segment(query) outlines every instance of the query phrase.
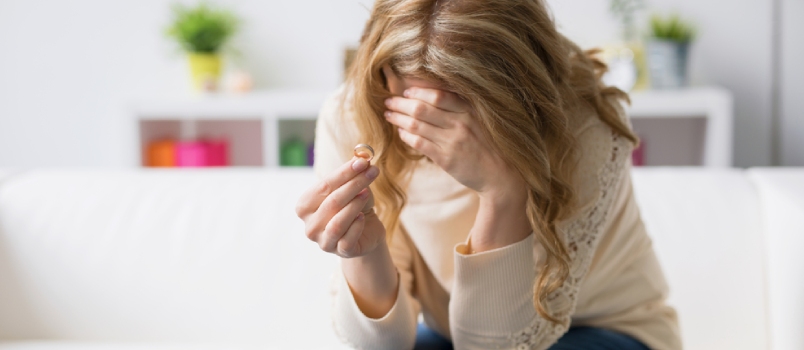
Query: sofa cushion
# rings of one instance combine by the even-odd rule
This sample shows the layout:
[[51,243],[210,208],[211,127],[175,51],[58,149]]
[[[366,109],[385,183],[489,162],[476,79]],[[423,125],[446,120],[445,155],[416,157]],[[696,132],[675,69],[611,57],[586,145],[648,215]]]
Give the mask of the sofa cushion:
[[303,341],[305,348],[329,347],[338,342],[330,327],[329,279],[337,260],[304,237],[302,221],[296,217],[293,205],[303,190],[315,181],[311,170],[155,170],[86,170],[34,170],[1,185],[0,191],[0,340],[29,339],[64,339],[80,341],[138,342],[212,342],[236,345],[258,344],[291,348]]

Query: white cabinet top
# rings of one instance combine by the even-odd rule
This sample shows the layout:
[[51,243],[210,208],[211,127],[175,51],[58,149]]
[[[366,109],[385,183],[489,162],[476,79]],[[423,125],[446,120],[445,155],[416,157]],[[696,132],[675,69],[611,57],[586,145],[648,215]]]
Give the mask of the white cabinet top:
[[732,112],[733,98],[731,92],[723,88],[715,87],[696,87],[687,89],[669,90],[649,90],[630,93],[632,103],[628,111],[632,118],[669,117],[701,117],[710,118],[721,117],[732,118]]
[[277,116],[290,119],[296,118],[307,119],[316,119],[323,102],[333,91],[297,90],[282,89],[280,90],[263,90],[241,94],[217,93],[169,99],[158,99],[133,103],[132,107],[134,116],[139,119],[230,119],[246,117],[258,118]]

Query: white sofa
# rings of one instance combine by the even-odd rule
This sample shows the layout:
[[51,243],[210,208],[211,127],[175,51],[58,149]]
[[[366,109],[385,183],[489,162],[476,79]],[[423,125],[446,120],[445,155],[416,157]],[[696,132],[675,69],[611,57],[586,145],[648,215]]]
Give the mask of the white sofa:
[[[0,171],[0,349],[71,349],[341,349],[330,327],[329,277],[337,260],[304,238],[302,222],[294,215],[295,200],[315,180],[311,170],[148,170],[37,169],[22,171]],[[804,246],[804,169],[711,170],[686,168],[635,169],[634,183],[642,212],[671,286],[670,303],[678,308],[686,349],[804,349],[804,254],[799,252]]]

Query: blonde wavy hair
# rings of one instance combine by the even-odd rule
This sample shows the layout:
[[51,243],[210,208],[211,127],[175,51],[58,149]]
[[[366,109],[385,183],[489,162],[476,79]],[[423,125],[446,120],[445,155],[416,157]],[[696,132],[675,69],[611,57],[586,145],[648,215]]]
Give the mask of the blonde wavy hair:
[[399,215],[406,203],[405,182],[415,163],[423,157],[401,141],[394,125],[385,121],[383,100],[390,96],[381,68],[388,64],[400,77],[413,77],[439,83],[468,102],[492,147],[526,182],[528,195],[526,211],[530,224],[546,254],[533,288],[533,305],[539,315],[553,322],[559,322],[546,307],[549,295],[560,287],[569,276],[570,257],[556,224],[572,214],[575,195],[571,181],[577,158],[576,141],[569,126],[569,117],[581,105],[590,106],[604,123],[636,144],[637,138],[620,118],[612,101],[628,99],[626,94],[616,88],[603,86],[600,78],[607,68],[589,52],[585,52],[557,31],[554,21],[542,0],[377,0],[364,30],[355,59],[347,75],[347,93],[342,105],[350,105],[361,137],[377,151],[376,164],[383,174],[372,185],[377,211],[388,232],[388,238],[399,229]]

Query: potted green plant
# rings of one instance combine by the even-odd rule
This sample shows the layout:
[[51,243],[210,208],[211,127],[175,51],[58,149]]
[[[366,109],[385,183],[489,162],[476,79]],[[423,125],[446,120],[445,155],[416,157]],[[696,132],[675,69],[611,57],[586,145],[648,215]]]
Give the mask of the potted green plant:
[[655,15],[650,20],[650,39],[648,43],[648,63],[650,74],[651,86],[658,89],[683,87],[688,84],[687,67],[690,43],[694,39],[696,32],[694,26],[683,20],[677,14],[666,17]]
[[217,88],[221,72],[222,63],[221,52],[227,43],[240,27],[241,19],[228,10],[215,8],[203,2],[195,6],[189,6],[177,3],[172,5],[173,18],[172,22],[166,29],[166,35],[177,42],[181,48],[187,53],[194,88],[198,90],[211,91]]

